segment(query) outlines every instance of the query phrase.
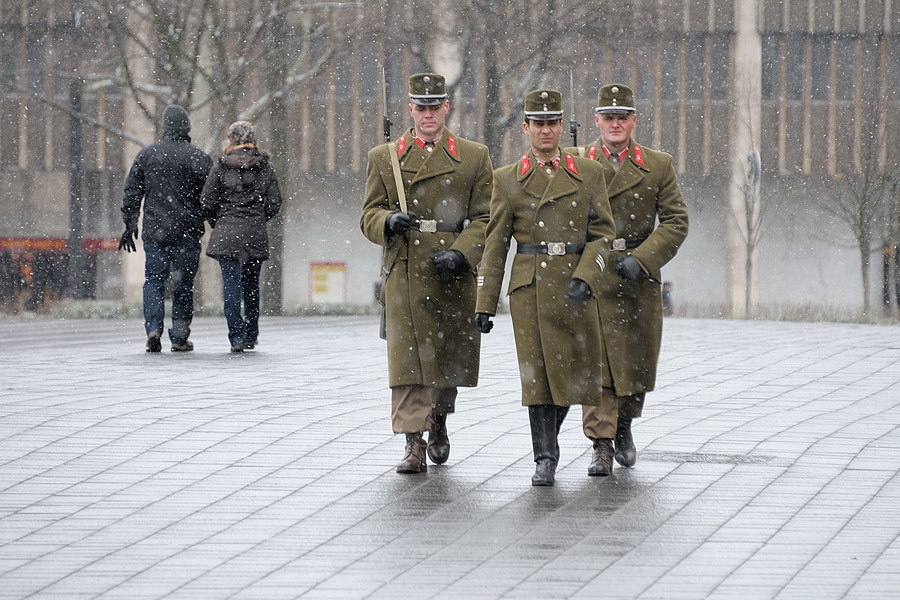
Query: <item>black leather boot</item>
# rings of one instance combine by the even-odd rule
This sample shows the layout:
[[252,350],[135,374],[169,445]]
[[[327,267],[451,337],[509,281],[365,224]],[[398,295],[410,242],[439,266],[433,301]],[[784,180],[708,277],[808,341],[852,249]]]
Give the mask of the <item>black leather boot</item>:
[[396,472],[404,474],[415,473],[423,473],[427,471],[427,466],[425,458],[426,450],[426,444],[421,432],[417,433],[406,433],[406,440],[405,455],[402,461],[396,466]]
[[631,429],[632,419],[619,417],[617,424],[617,428],[615,438],[615,460],[621,465],[625,467],[632,467],[636,462],[636,450],[633,439]]
[[436,464],[443,464],[448,460],[450,452],[450,445],[448,431],[446,425],[447,414],[443,414],[437,415],[432,412],[428,417],[426,421],[426,426],[428,430],[427,455]]
[[532,486],[553,486],[555,482],[555,472],[559,458],[559,450],[557,433],[560,422],[556,405],[537,405],[528,407],[534,457],[536,466],[532,481]]
[[592,461],[588,469],[588,476],[607,476],[611,474],[614,451],[612,439],[601,439],[593,438],[593,450]]

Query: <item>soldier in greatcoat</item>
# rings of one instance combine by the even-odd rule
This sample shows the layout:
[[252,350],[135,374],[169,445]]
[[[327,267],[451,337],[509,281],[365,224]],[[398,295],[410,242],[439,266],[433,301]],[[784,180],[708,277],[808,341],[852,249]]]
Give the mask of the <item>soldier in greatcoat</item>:
[[587,473],[602,476],[611,474],[613,456],[622,466],[631,467],[636,463],[636,451],[631,430],[632,420],[641,416],[646,393],[654,389],[662,332],[663,317],[661,268],[675,256],[688,232],[688,213],[669,154],[639,144],[631,137],[637,118],[633,91],[623,84],[607,84],[599,89],[594,121],[600,132],[599,138],[586,148],[572,149],[603,166],[616,228],[611,257],[612,268],[601,274],[597,293],[603,334],[598,342],[601,362],[604,366],[603,395],[615,401],[602,403],[603,411],[591,406],[583,406],[583,432],[593,442],[593,457]]
[[476,322],[483,333],[490,332],[498,303],[511,239],[517,242],[508,289],[509,303],[518,357],[523,405],[527,405],[536,467],[531,485],[553,486],[559,457],[558,433],[571,404],[598,405],[602,402],[602,369],[593,348],[601,333],[595,291],[607,266],[610,247],[615,231],[601,165],[562,151],[559,144],[562,127],[561,95],[557,90],[539,89],[526,94],[524,130],[532,145],[519,161],[495,170],[484,254],[479,272]]
[[[392,391],[392,431],[406,434],[405,456],[396,467],[398,474],[427,472],[426,455],[436,464],[443,464],[449,458],[450,444],[446,423],[447,415],[454,412],[458,386],[477,386],[480,358],[480,336],[474,324],[476,290],[475,269],[482,257],[485,227],[488,219],[492,179],[492,163],[485,145],[462,139],[444,127],[450,107],[443,76],[432,73],[421,73],[409,77],[409,111],[414,123],[397,141],[380,145],[368,152],[367,182],[360,224],[363,234],[374,243],[383,246],[381,299],[385,312],[385,335],[388,347],[389,385]],[[428,430],[427,444],[422,434]]]

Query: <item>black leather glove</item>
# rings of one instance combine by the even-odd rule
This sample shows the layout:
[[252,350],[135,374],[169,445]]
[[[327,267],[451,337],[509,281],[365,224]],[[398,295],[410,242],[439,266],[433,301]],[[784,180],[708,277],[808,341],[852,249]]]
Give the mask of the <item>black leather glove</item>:
[[416,215],[412,213],[395,212],[388,216],[385,225],[386,232],[390,235],[400,235],[409,230],[412,222]]
[[592,293],[590,288],[587,283],[580,279],[573,278],[567,283],[566,296],[569,298],[579,300],[586,300],[591,297]]
[[638,278],[642,270],[639,262],[632,255],[626,255],[617,259],[614,266],[616,273],[622,278],[628,281],[632,281]]
[[430,257],[439,276],[444,281],[463,274],[468,270],[469,266],[468,262],[463,254],[457,250],[443,250],[437,252]]
[[136,246],[135,241],[137,238],[138,233],[137,229],[130,226],[126,226],[126,229],[120,239],[118,250],[126,250],[126,252],[131,252],[136,251]]
[[490,332],[494,325],[491,315],[484,313],[476,313],[475,324],[476,322],[476,327],[481,333],[486,334]]

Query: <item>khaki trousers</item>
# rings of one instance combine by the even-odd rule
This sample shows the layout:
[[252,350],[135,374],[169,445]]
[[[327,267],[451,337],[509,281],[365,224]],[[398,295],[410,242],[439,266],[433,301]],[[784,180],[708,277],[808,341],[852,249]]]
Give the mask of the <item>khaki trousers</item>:
[[392,428],[394,433],[418,433],[426,430],[426,419],[433,409],[435,414],[450,414],[455,412],[455,403],[458,391],[456,387],[445,388],[417,385],[391,387],[392,393]]
[[642,415],[645,393],[623,396],[616,396],[611,388],[603,387],[602,392],[601,406],[583,406],[583,434],[590,439],[611,439],[615,437],[617,421],[619,418],[628,419],[637,418]]

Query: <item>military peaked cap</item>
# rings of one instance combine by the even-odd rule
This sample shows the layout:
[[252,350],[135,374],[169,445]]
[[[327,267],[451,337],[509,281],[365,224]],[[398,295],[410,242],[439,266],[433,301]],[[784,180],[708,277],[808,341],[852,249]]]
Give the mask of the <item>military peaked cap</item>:
[[605,85],[601,87],[598,93],[597,105],[595,108],[595,113],[635,113],[635,105],[633,91],[628,86],[613,83]]
[[527,93],[524,100],[524,110],[526,119],[541,120],[556,120],[561,119],[563,114],[562,107],[562,97],[559,91],[551,89],[538,89]]
[[440,75],[432,73],[420,73],[410,76],[408,89],[410,101],[413,104],[421,106],[438,106],[447,100],[447,96],[444,77]]

